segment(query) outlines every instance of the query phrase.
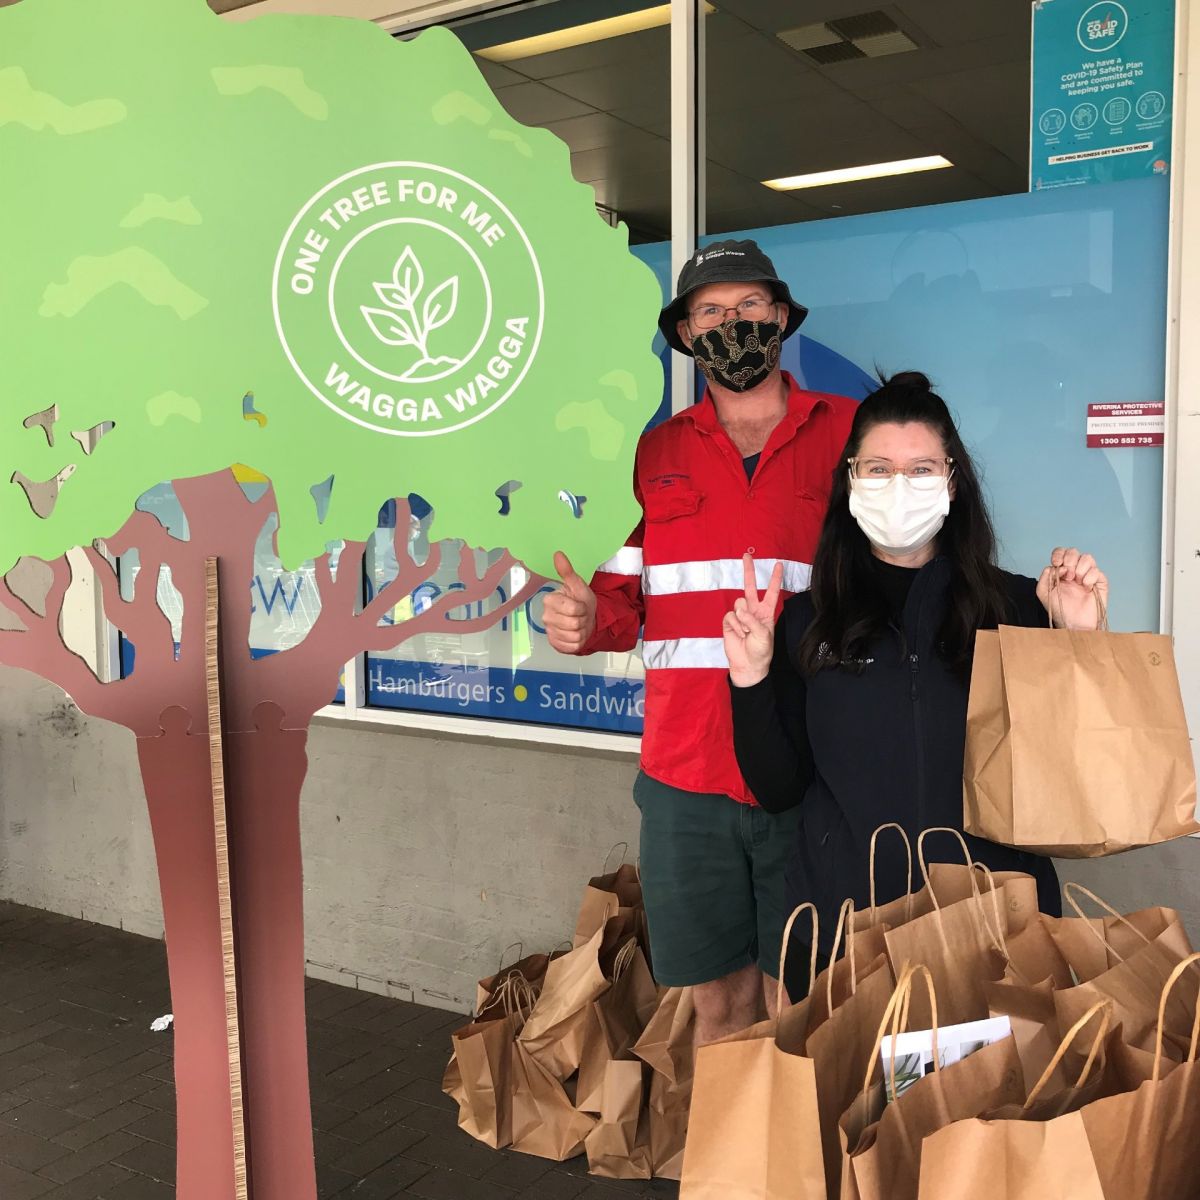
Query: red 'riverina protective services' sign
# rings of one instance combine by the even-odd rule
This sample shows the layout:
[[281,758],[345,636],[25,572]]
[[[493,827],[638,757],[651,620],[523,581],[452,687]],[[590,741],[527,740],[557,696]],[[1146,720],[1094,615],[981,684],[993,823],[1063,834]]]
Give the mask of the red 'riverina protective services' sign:
[[1135,403],[1137,402],[1089,404],[1087,412],[1086,443],[1089,448],[1160,447],[1164,446],[1165,408],[1164,402]]

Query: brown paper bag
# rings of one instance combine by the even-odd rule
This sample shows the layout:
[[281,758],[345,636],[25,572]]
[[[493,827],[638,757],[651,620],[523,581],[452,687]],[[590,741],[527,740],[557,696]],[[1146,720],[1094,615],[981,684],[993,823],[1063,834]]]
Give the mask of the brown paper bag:
[[[856,931],[895,929],[934,911],[936,907],[955,903],[979,894],[981,883],[990,878],[997,889],[1014,880],[1032,878],[1021,872],[991,872],[971,859],[968,846],[958,830],[934,828],[922,832],[918,839],[918,852],[922,887],[913,892],[913,856],[907,833],[899,824],[889,823],[876,828],[870,843],[870,907],[858,910],[853,917]],[[882,905],[876,902],[875,866],[879,836],[886,830],[896,830],[903,841],[907,860],[908,892]],[[1021,929],[1037,915],[1036,888],[1031,891],[1027,885],[1007,896],[1007,928],[1012,931]],[[948,833],[957,838],[963,854],[963,862],[927,862],[924,850],[926,834],[936,832]]]
[[[1007,1016],[1011,1024],[1017,1052],[1025,1079],[1039,1079],[1053,1061],[1060,1041],[1058,1018],[1054,998],[1054,982],[1047,979],[1034,985],[1016,984],[1005,982],[985,982],[984,990],[990,1016]],[[1046,1085],[1056,1092],[1066,1087],[1066,1079],[1059,1065]]]
[[652,1072],[649,1096],[649,1125],[652,1177],[678,1181],[681,1177],[689,1122],[689,1116],[693,1082],[689,1065],[688,1074],[679,1082],[673,1083],[664,1075]]
[[[498,1019],[476,1022],[452,1034],[454,1056],[442,1088],[459,1102],[459,1125],[464,1131],[493,1148],[503,1148],[512,1141],[511,1078],[511,1054],[519,1023],[514,1016],[502,1016]],[[458,1075],[457,1088],[451,1076],[452,1068]]]
[[[985,1047],[947,1067],[937,1068],[936,1037],[940,997],[936,996],[930,972],[923,965],[904,969],[878,1032],[873,1056],[860,1092],[839,1121],[842,1150],[842,1200],[916,1200],[923,1139],[950,1122],[974,1116],[985,1110],[1024,1099],[1024,1085],[1013,1039],[1008,1037]],[[915,977],[920,976],[927,985],[934,1034],[935,1070],[904,1091],[894,1102],[885,1104],[885,1084],[870,1082],[878,1068],[877,1052],[890,1024],[894,1031],[913,1022],[900,1019],[911,1010],[910,998]]]
[[518,1036],[519,1042],[526,1054],[548,1070],[555,1079],[563,1082],[579,1068],[591,1003],[610,986],[600,961],[607,926],[596,931],[586,943],[549,963],[537,1002]]
[[596,1119],[577,1110],[562,1083],[536,1059],[527,1052],[518,1039],[511,1047],[512,1097],[512,1148],[520,1152],[558,1161],[564,1161],[581,1153],[586,1139],[596,1124]]
[[[1075,915],[1062,918],[1045,918],[1044,923],[1051,938],[1078,980],[1090,980],[1121,963],[1148,943],[1160,938],[1181,957],[1192,951],[1177,910],[1164,907],[1153,907],[1122,914],[1079,883],[1069,882],[1062,887],[1068,909]],[[1101,910],[1101,917],[1088,917],[1081,906],[1085,898]]]
[[[1193,1042],[1187,1061],[1177,1066],[1162,1056],[1161,1023],[1156,1051],[1147,1069],[1142,1054],[1126,1051],[1117,1029],[1109,1036],[1105,1072],[1116,1079],[1094,1100],[1082,1094],[1087,1083],[1057,1103],[1058,1112],[1031,1114],[1028,1100],[1019,1112],[1001,1111],[944,1128],[926,1139],[922,1155],[920,1200],[1043,1200],[1062,1196],[1072,1200],[1180,1200],[1200,1194],[1200,1157],[1195,1152],[1195,1139],[1200,1126],[1200,1080]],[[1165,1013],[1173,985],[1200,962],[1198,954],[1178,963],[1160,997],[1160,1012]],[[1063,1039],[1064,1048],[1080,1034],[1077,1025]],[[1200,1033],[1200,1008],[1194,1023]]]
[[[1109,1004],[1097,1004],[1062,1037],[1039,1079],[1034,1083],[1024,1103],[989,1112],[971,1120],[954,1122],[927,1137],[921,1149],[919,1200],[1036,1200],[1061,1195],[1080,1200],[1105,1200],[1079,1110],[1108,1094],[1121,1091],[1128,1081],[1115,1078],[1114,1065],[1103,1045],[1120,1046],[1120,1031],[1109,1032],[1112,1013]],[[1062,1083],[1062,1068],[1072,1045],[1090,1024],[1091,1048],[1077,1080]]]
[[[511,976],[516,976],[540,991],[548,966],[552,958],[561,957],[561,950],[550,954],[535,954],[518,958],[514,963],[505,966],[502,957],[500,966],[495,974],[478,980],[475,1012],[481,1012],[487,1007],[505,979]],[[504,955],[515,948],[519,951],[523,948],[521,943],[514,943],[505,950]]]
[[651,1155],[648,1107],[643,1103],[645,1066],[640,1060],[623,1061],[607,1061],[604,1070],[598,1123],[585,1140],[590,1174],[601,1177],[619,1179],[651,1179]]
[[695,1012],[691,988],[666,988],[660,994],[658,1006],[642,1035],[633,1047],[633,1053],[643,1061],[656,1073],[674,1085],[690,1084],[692,1074]]
[[[843,1004],[855,993],[859,981],[874,969],[878,958],[887,953],[883,927],[879,925],[870,926],[860,931],[855,928],[856,909],[853,899],[846,899],[841,907],[832,945],[829,964],[810,981],[807,1032],[809,1037]],[[846,955],[839,957],[844,942]]]
[[623,862],[614,872],[606,872],[590,880],[584,891],[577,919],[573,942],[576,948],[586,943],[596,931],[604,927],[608,920],[622,910],[638,914],[638,937],[645,945],[644,910],[641,883],[637,867]]
[[[1099,974],[1088,975],[1072,961],[1081,982],[1073,988],[1055,990],[1054,999],[1060,1027],[1072,1024],[1096,1001],[1112,1001],[1114,1020],[1121,1023],[1125,1042],[1148,1051],[1153,1049],[1156,1025],[1162,1029],[1169,1057],[1178,1062],[1186,1054],[1192,1030],[1192,1019],[1200,999],[1200,970],[1186,970],[1169,992],[1163,992],[1178,963],[1193,951],[1177,913],[1170,909],[1142,910],[1136,922],[1126,919],[1084,887],[1068,883],[1063,895],[1081,917],[1047,921],[1050,928],[1058,931],[1061,946],[1078,937],[1080,924],[1104,948],[1103,962],[1117,961]],[[1083,918],[1077,897],[1082,894],[1107,911],[1114,924],[1109,929]],[[1124,938],[1118,952],[1118,929]]]
[[630,938],[614,959],[611,987],[592,1002],[585,1026],[580,1059],[576,1104],[583,1111],[597,1113],[601,1111],[603,1088],[609,1062],[632,1058],[632,1050],[659,1006],[657,989],[636,939]]
[[[781,1023],[780,1044],[785,1051],[802,1052],[813,1060],[823,1152],[828,1200],[836,1200],[840,1192],[841,1156],[837,1121],[861,1088],[863,1074],[875,1054],[877,1028],[890,1000],[895,983],[886,951],[883,925],[875,924],[856,932],[855,903],[849,899],[842,904],[831,950],[831,964],[811,979],[816,959],[811,960],[806,1021],[803,1008]],[[844,958],[837,959],[844,938],[847,949]]]
[[652,1177],[679,1180],[681,1172],[692,1090],[695,1012],[691,988],[665,988],[660,990],[658,1005],[645,1030],[632,1049],[634,1054],[651,1068],[649,1091],[649,1128]]
[[1004,1136],[986,1136],[989,1130],[983,1121],[957,1121],[927,1137],[923,1146],[918,1200],[1108,1200],[1095,1167],[1081,1113],[1074,1112],[1047,1123],[1027,1121],[1003,1122]]
[[452,1034],[452,1056],[443,1079],[443,1091],[459,1104],[459,1126],[473,1137],[494,1148],[503,1148],[512,1141],[512,1086],[511,1057],[513,1043],[535,1001],[535,990],[518,975],[511,974],[506,977],[489,1003],[471,1023]]
[[[1111,1006],[1097,1003],[1061,1040],[1023,1105],[1012,1105],[946,1126],[924,1139],[921,1163],[919,1200],[1035,1200],[1058,1195],[1093,1200],[1104,1196],[1079,1110],[1103,1096],[1122,1089],[1125,1081],[1111,1079],[1113,1064],[1102,1049],[1108,1039],[1113,1047],[1119,1045],[1119,1029],[1110,1036]],[[1064,1063],[1073,1042],[1090,1025],[1091,1049],[1074,1083],[1061,1082]]]
[[813,1059],[828,1200],[836,1200],[840,1194],[842,1161],[838,1122],[861,1088],[864,1074],[875,1056],[877,1031],[892,995],[895,982],[887,956],[881,953],[862,973],[854,990],[815,1031],[810,1029],[805,1042],[805,1053]]
[[[697,1051],[689,1129],[682,1173],[681,1200],[826,1200],[826,1189],[814,1063],[804,1052],[810,999],[789,1007],[782,1006],[782,983],[777,988],[777,1017],[702,1047]],[[791,933],[799,914],[806,909],[812,914],[812,975],[815,971],[818,938],[816,906],[807,903],[793,911],[785,928],[780,959],[784,960]]]
[[[934,872],[924,861],[923,842],[928,833],[956,831],[924,830],[917,847],[933,910],[883,934],[896,977],[909,965],[923,964],[930,972],[942,1021],[948,1025],[987,1017],[987,1000],[983,988],[985,981],[1001,979],[1006,961],[1005,943],[1013,916],[1023,920],[1036,911],[1036,881],[1030,876],[1012,873],[1002,885],[985,869],[959,868],[957,876],[969,884],[972,894],[963,899],[943,904],[931,880],[934,874],[950,879],[948,871]],[[929,1028],[932,1022],[932,1013],[927,994],[920,992],[912,996],[914,1027]],[[977,886],[980,876],[988,889]]]
[[1195,975],[1200,966],[1200,954],[1192,954],[1175,966],[1160,996],[1158,1029],[1151,1078],[1133,1090],[1105,1098],[1080,1110],[1097,1170],[1106,1195],[1127,1200],[1157,1200],[1200,1196],[1200,1156],[1197,1152],[1197,1134],[1200,1129],[1200,1063],[1196,1062],[1197,1040],[1200,1035],[1200,1005],[1196,1010],[1188,1052],[1182,1064],[1172,1064],[1163,1053],[1164,1019],[1176,984]]
[[463,1115],[462,1108],[465,1097],[465,1090],[463,1085],[461,1072],[456,1055],[452,1052],[451,1057],[443,1074],[442,1091],[458,1105],[460,1110],[459,1121],[461,1127],[463,1124]]
[[964,777],[964,827],[968,833],[1004,844],[1066,858],[1093,858],[1198,832],[1195,771],[1170,637],[1145,633],[1129,634],[1004,627],[995,632],[981,631],[977,636],[968,709]]
[[804,1023],[804,1002],[785,1009],[777,1021],[772,1020],[703,1047],[698,1052],[687,1143],[682,1172],[681,1200],[825,1200],[826,1194],[814,1065],[804,1054],[790,1052],[788,1026]]
[[1073,986],[1077,979],[1072,974],[1070,963],[1050,931],[1050,923],[1056,919],[1039,914],[1023,928],[1009,935],[1006,940],[1007,960],[1005,970],[1005,981],[1031,986],[1047,983],[1053,988],[1065,988]]

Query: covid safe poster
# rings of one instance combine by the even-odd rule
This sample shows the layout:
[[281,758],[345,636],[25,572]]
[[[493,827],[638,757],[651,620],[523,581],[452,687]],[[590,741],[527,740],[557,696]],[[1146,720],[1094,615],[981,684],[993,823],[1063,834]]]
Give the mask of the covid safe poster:
[[1175,0],[1035,0],[1032,13],[1032,90],[1030,156],[1030,189],[1035,190],[1100,182],[1105,183],[1168,173],[1170,161]]

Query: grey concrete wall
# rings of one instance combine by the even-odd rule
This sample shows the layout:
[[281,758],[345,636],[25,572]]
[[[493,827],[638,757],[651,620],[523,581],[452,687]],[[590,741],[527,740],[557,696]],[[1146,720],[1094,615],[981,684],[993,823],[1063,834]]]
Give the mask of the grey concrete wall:
[[[338,982],[463,1011],[474,1003],[474,980],[494,969],[506,945],[519,940],[530,950],[545,950],[570,937],[582,888],[616,842],[626,841],[636,856],[637,814],[630,795],[635,768],[633,757],[503,746],[394,731],[326,725],[313,728],[309,743],[310,770],[302,797],[308,972]],[[0,897],[155,936],[162,932],[153,849],[131,734],[80,715],[55,688],[20,672],[0,670]]]
[[153,849],[132,735],[109,724],[84,718],[57,688],[25,673],[0,669],[0,897],[152,936],[162,936],[162,922]]
[[505,946],[519,939],[528,951],[549,949],[571,936],[582,889],[616,842],[626,841],[636,855],[638,821],[630,790],[636,768],[632,756],[616,760],[580,751],[568,753],[383,731],[324,726],[313,730],[310,741],[310,770],[302,801],[310,973],[336,978],[327,971],[348,968],[369,976],[361,985],[379,988],[379,978],[392,981],[391,994],[466,1011],[474,1002],[475,980],[493,971]]
[[[310,769],[302,800],[309,972],[319,977],[458,1010],[471,1007],[475,979],[493,969],[506,945],[520,939],[528,949],[547,949],[570,935],[581,888],[617,840],[636,846],[637,814],[630,798],[633,762],[580,751],[568,752],[328,725],[312,730]],[[123,731],[80,716],[55,689],[19,672],[0,671],[0,897],[156,936],[162,932],[153,851],[131,736]],[[1122,910],[1161,903],[1180,909],[1195,941],[1200,941],[1200,840],[1188,840],[1095,862],[1059,864],[1064,878],[1080,879]]]

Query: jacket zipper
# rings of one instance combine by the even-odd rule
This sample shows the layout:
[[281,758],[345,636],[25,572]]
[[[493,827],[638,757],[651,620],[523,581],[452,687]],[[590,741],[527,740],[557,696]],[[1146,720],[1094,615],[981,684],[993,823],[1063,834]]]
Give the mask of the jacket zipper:
[[918,684],[919,658],[916,653],[909,653],[910,679],[910,694],[913,707],[914,730],[917,762],[917,828],[923,830],[925,826],[924,808],[925,784],[924,742],[920,700]]

